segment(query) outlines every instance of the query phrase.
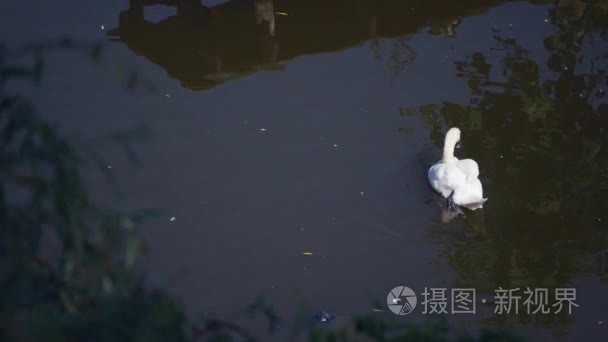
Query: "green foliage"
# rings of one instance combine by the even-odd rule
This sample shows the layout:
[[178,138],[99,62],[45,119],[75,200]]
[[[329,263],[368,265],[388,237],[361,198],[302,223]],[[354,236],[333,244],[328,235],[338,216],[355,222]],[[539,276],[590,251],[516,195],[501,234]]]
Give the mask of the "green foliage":
[[377,315],[364,315],[354,319],[344,327],[338,329],[314,328],[309,335],[312,342],[333,342],[366,341],[398,342],[403,341],[422,341],[426,342],[453,341],[469,342],[478,341],[501,341],[510,342],[523,341],[524,339],[518,335],[503,329],[482,329],[476,336],[464,331],[457,331],[450,327],[445,319],[430,320],[422,323],[417,323],[400,320],[393,320]]
[[466,129],[468,145],[490,174],[499,175],[506,187],[497,190],[508,203],[503,204],[508,208],[520,208],[523,203],[525,209],[538,214],[579,213],[589,216],[608,209],[599,199],[606,196],[605,190],[608,186],[608,178],[604,171],[608,165],[606,141],[603,137],[606,126],[604,97],[606,90],[608,61],[605,49],[595,47],[595,40],[606,43],[607,32],[604,24],[608,18],[608,12],[588,3],[579,18],[563,10],[550,10],[551,22],[556,24],[555,31],[545,38],[544,45],[550,55],[545,66],[555,73],[548,75],[540,72],[545,61],[539,61],[507,31],[493,30],[497,47],[491,50],[493,63],[488,63],[490,52],[475,52],[467,60],[456,62],[457,75],[465,79],[470,89],[471,98],[468,104],[447,103],[424,105],[417,110],[430,128],[437,144],[441,145],[445,126],[457,126]]
[[[608,245],[608,232],[601,219],[608,210],[608,166],[607,113],[606,94],[608,59],[608,31],[605,24],[608,19],[608,11],[591,2],[575,2],[585,9],[578,14],[562,10],[558,1],[549,11],[549,21],[554,25],[542,42],[547,53],[531,53],[514,37],[518,34],[510,30],[493,30],[495,45],[487,51],[479,51],[456,63],[456,74],[470,87],[469,103],[446,103],[425,105],[417,109],[418,116],[425,121],[438,148],[443,145],[445,131],[452,126],[463,128],[464,155],[479,161],[484,189],[490,200],[484,208],[487,220],[482,234],[452,230],[453,226],[441,231],[442,253],[458,275],[459,286],[477,288],[479,293],[491,294],[498,286],[525,287],[533,284],[538,287],[555,287],[570,283],[574,276],[582,272],[593,273],[591,260]],[[488,323],[512,321],[527,324],[539,324],[557,334],[562,333],[572,321],[570,317],[555,315],[539,318],[522,314],[492,319]]]
[[[84,340],[109,341],[122,340],[145,341],[186,340],[189,335],[183,310],[175,300],[159,291],[147,288],[132,267],[141,250],[141,241],[136,228],[151,212],[121,213],[97,208],[89,197],[81,178],[81,169],[85,160],[58,134],[57,130],[39,117],[28,100],[18,95],[10,94],[6,86],[15,79],[29,79],[35,83],[40,81],[44,68],[44,53],[51,50],[72,48],[89,49],[67,40],[62,40],[56,43],[27,46],[19,50],[9,60],[5,51],[0,60],[0,181],[0,340],[30,340],[63,341]],[[10,64],[28,53],[34,55],[33,64]],[[93,45],[90,56],[96,58],[101,54],[100,46]]]

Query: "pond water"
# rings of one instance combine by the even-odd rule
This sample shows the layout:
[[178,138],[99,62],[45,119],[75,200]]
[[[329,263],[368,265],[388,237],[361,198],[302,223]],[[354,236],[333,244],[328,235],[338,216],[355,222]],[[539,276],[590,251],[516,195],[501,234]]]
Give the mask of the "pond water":
[[[384,303],[391,288],[404,284],[418,294],[419,306],[424,289],[476,288],[478,314],[446,316],[468,326],[505,325],[526,330],[532,337],[601,340],[608,337],[608,101],[608,2],[602,1],[593,6],[581,1],[461,1],[446,5],[443,1],[323,1],[317,0],[203,1],[183,1],[178,6],[171,1],[112,0],[95,3],[61,0],[43,3],[24,1],[0,4],[0,26],[10,46],[68,35],[80,40],[105,41],[101,62],[95,65],[76,52],[51,55],[46,80],[36,89],[22,88],[34,97],[40,111],[70,137],[94,142],[116,132],[147,133],[131,144],[139,162],[134,166],[121,148],[111,145],[99,146],[121,191],[118,197],[100,173],[91,172],[89,182],[100,202],[121,208],[160,208],[164,215],[141,226],[149,247],[144,265],[151,283],[165,287],[181,298],[192,313],[232,317],[260,295],[286,320],[303,307],[312,311],[329,310],[343,318],[380,309],[392,315]],[[451,220],[426,182],[426,169],[440,158],[444,132],[453,125],[461,128],[463,147],[456,156],[477,159],[488,201],[485,208]],[[576,305],[572,313],[525,315],[525,288],[549,288],[551,306],[555,288],[576,288]],[[493,315],[495,290],[520,288],[519,314]],[[420,306],[403,320],[426,318]]]

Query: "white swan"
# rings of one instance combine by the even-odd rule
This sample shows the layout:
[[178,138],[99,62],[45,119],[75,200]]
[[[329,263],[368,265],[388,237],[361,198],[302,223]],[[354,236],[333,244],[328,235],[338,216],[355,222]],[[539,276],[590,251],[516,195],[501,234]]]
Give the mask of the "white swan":
[[483,197],[483,192],[482,185],[478,178],[479,172],[477,163],[471,159],[458,160],[454,155],[454,150],[456,146],[460,141],[460,130],[454,127],[448,131],[445,138],[443,154],[443,158],[428,169],[428,180],[433,189],[439,193],[448,200],[448,206],[457,210],[456,205],[473,210],[481,208],[488,199]]

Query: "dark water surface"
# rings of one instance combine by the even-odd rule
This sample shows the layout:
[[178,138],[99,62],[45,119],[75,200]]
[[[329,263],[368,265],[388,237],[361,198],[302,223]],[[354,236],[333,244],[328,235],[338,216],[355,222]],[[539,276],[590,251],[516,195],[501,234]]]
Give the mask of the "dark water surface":
[[[209,9],[196,2],[148,1],[172,6],[146,6],[135,0],[84,2],[63,0],[50,2],[20,1],[0,4],[0,28],[11,45],[68,35],[78,39],[107,41],[101,65],[94,65],[78,54],[53,54],[44,84],[30,91],[42,112],[70,136],[92,141],[118,131],[145,129],[150,135],[133,146],[141,162],[134,168],[121,150],[111,145],[102,149],[123,194],[118,201],[102,177],[94,173],[89,179],[100,200],[115,206],[161,208],[166,216],[143,225],[150,252],[145,262],[152,283],[165,285],[184,300],[190,312],[231,316],[262,294],[286,320],[300,306],[347,316],[372,311],[371,297],[383,302],[391,288],[406,284],[419,294],[427,287],[477,289],[478,300],[488,298],[476,316],[448,315],[452,319],[474,327],[504,325],[519,327],[543,337],[602,340],[608,336],[608,101],[608,5],[604,0],[593,6],[582,1],[532,2],[474,1],[323,1],[319,0],[231,1]],[[477,159],[488,200],[484,210],[450,220],[442,219],[441,205],[425,182],[426,168],[440,158],[443,135],[449,126],[461,127],[464,147],[457,155]],[[521,314],[493,316],[491,301],[497,288],[521,288],[576,288],[577,298],[573,314]],[[143,86],[131,93],[123,88],[124,81]],[[409,318],[423,319],[420,306]]]

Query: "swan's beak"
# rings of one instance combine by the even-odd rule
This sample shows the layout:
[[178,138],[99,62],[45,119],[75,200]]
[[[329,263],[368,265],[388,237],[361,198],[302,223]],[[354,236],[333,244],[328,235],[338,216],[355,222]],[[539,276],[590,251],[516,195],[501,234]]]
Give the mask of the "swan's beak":
[[456,149],[458,149],[462,148],[462,144],[461,141],[458,141],[455,146]]

